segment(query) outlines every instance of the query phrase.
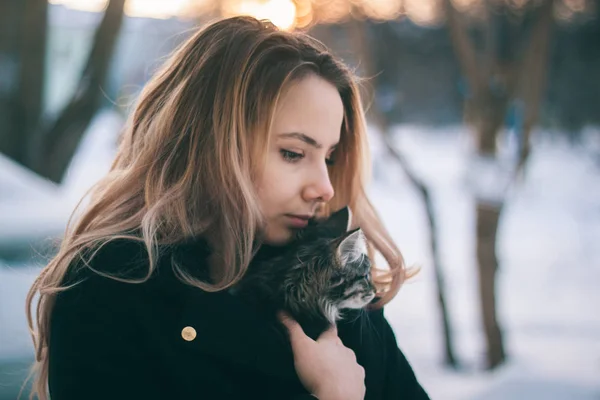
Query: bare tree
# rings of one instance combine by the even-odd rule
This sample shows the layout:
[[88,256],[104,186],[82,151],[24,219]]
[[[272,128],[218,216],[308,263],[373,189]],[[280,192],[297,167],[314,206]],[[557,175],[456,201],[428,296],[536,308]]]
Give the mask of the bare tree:
[[0,151],[25,166],[57,183],[61,181],[80,140],[101,103],[103,85],[106,79],[122,23],[125,0],[110,0],[95,35],[90,53],[73,97],[55,120],[48,125],[41,120],[44,79],[44,63],[47,32],[47,0],[13,0],[0,3],[0,13],[3,17],[3,29],[0,34],[0,63],[7,66],[0,78]]
[[[552,18],[552,0],[543,0],[540,6],[531,2],[521,15],[516,15],[504,5],[489,6],[484,32],[485,44],[483,54],[477,53],[468,33],[468,24],[463,16],[457,12],[450,0],[445,0],[448,25],[456,54],[468,83],[470,95],[466,104],[467,118],[474,130],[480,167],[497,164],[497,139],[502,130],[507,112],[513,101],[518,98],[522,100],[525,110],[524,122],[520,129],[520,148],[517,162],[512,172],[517,173],[525,166],[530,150],[529,139],[532,127],[536,123],[545,77],[548,54],[548,44]],[[505,190],[497,190],[494,195],[478,192],[476,208],[477,218],[477,256],[482,317],[487,345],[487,366],[492,369],[505,361],[505,350],[496,308],[496,273],[498,269],[498,261],[496,253],[496,240],[499,221],[505,198]],[[529,29],[528,21],[532,21],[533,28]],[[476,176],[480,171],[472,171]]]
[[42,111],[43,88],[44,84],[44,63],[46,47],[47,13],[48,4],[47,0],[15,0],[0,2],[0,151],[9,157],[22,164],[27,166],[27,158],[29,134],[37,128]]

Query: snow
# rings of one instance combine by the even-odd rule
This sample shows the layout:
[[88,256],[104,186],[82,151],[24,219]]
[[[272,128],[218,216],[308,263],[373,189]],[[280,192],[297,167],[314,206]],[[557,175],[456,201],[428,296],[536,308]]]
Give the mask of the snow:
[[[385,311],[397,334],[399,343],[413,364],[418,376],[433,398],[456,399],[597,399],[600,394],[600,313],[592,311],[600,305],[600,248],[597,244],[600,234],[600,175],[593,159],[559,141],[536,140],[525,179],[510,189],[500,224],[498,250],[500,265],[498,280],[500,319],[504,329],[509,359],[507,364],[495,372],[452,373],[440,368],[441,332],[435,299],[434,276],[428,251],[422,206],[416,192],[403,181],[381,187],[376,185],[371,192],[375,205],[382,215],[394,216],[384,219],[403,250],[408,264],[422,264],[423,270],[414,282],[409,282]],[[464,131],[433,132],[413,127],[399,127],[395,132],[395,141],[434,193],[449,304],[455,338],[460,360],[471,370],[483,360],[484,343],[479,324],[476,278],[474,225],[475,220],[473,196],[465,189],[465,172],[469,167],[470,141]]]
[[88,132],[84,137],[61,185],[57,185],[40,177],[23,167],[13,162],[0,154],[0,246],[16,245],[24,241],[62,234],[67,220],[83,194],[103,175],[108,171],[122,120],[117,114],[110,112],[101,112],[93,120]]
[[[403,287],[399,295],[386,308],[386,314],[396,333],[399,344],[413,366],[418,377],[433,399],[462,400],[530,399],[563,400],[600,398],[600,313],[593,310],[600,306],[600,180],[599,167],[592,152],[569,145],[550,135],[538,134],[525,178],[505,191],[506,203],[500,223],[498,250],[500,269],[498,276],[499,316],[505,334],[508,362],[494,372],[481,371],[484,344],[479,321],[474,241],[475,205],[469,177],[479,178],[470,161],[472,142],[462,127],[435,130],[410,126],[398,126],[394,132],[394,140],[417,172],[431,189],[439,222],[439,237],[457,355],[465,369],[455,372],[441,366],[441,332],[435,295],[434,278],[427,241],[426,218],[418,194],[400,170],[383,151],[375,134],[372,138],[375,180],[370,188],[372,200],[401,248],[408,264],[422,267],[421,273]],[[5,168],[5,160],[0,159],[0,181],[3,189],[8,186],[6,174],[19,173],[19,185],[12,183],[11,199],[0,195],[0,240],[7,240],[17,223],[24,225],[23,234],[45,220],[51,227],[61,221],[60,232],[75,202],[109,167],[120,119],[106,112],[97,118],[74,161],[67,182],[60,188],[49,186],[32,176]],[[0,360],[32,354],[23,309],[26,292],[39,270],[33,265],[0,266]]]

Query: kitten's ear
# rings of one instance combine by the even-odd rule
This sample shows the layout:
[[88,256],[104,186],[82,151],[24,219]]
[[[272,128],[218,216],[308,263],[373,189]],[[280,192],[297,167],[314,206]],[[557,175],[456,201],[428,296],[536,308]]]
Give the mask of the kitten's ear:
[[367,243],[366,238],[361,229],[358,228],[350,232],[344,237],[342,239],[337,248],[337,254],[343,266],[349,262],[358,260],[364,256],[362,255],[367,255]]
[[333,232],[337,236],[341,236],[348,231],[349,225],[350,223],[351,213],[348,207],[343,207],[343,208],[331,214],[327,220],[322,224]]

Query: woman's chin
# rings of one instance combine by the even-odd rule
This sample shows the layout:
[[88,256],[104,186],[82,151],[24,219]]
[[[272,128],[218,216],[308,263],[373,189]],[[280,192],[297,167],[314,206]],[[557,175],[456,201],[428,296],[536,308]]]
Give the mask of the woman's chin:
[[277,246],[281,246],[287,244],[294,238],[295,233],[296,232],[292,229],[281,227],[282,228],[273,228],[265,230],[263,238],[265,243],[270,245]]

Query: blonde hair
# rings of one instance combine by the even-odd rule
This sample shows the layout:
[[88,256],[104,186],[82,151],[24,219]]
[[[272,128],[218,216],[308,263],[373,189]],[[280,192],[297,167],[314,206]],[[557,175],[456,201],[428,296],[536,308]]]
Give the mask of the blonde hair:
[[[323,215],[347,205],[352,209],[355,223],[361,226],[371,246],[382,254],[390,267],[385,270],[373,269],[374,280],[380,289],[381,299],[376,307],[386,304],[397,292],[406,275],[403,258],[366,196],[365,189],[369,163],[366,127],[356,79],[344,65],[335,59],[323,44],[305,34],[280,31],[270,23],[247,17],[235,17],[210,24],[183,43],[144,88],[125,128],[116,157],[108,174],[94,186],[86,198],[89,202],[76,218],[71,218],[57,254],[42,271],[30,289],[27,300],[27,316],[36,352],[35,377],[32,395],[47,400],[48,362],[48,343],[51,315],[56,294],[69,288],[64,286],[64,277],[77,259],[89,260],[100,247],[115,239],[124,238],[143,242],[148,252],[149,262],[146,278],[130,282],[142,282],[150,277],[156,267],[157,247],[199,236],[206,237],[216,254],[210,261],[212,284],[199,280],[179,267],[176,271],[181,280],[207,291],[218,291],[235,284],[243,275],[254,253],[258,232],[263,222],[253,182],[264,164],[264,154],[278,98],[290,83],[310,74],[321,77],[336,87],[342,99],[345,113],[336,164],[330,167],[330,178],[336,194],[322,210]],[[32,306],[35,295],[39,293],[34,324],[32,316]],[[110,278],[125,280],[117,275]]]

